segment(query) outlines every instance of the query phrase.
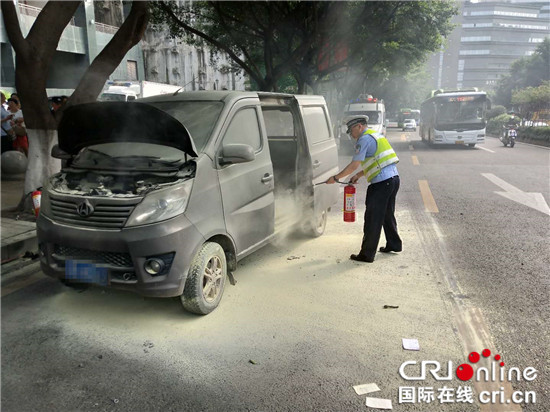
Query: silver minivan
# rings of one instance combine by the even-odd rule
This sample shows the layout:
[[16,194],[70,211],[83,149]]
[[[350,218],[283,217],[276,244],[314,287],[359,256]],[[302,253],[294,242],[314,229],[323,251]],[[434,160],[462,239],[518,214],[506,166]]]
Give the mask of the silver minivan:
[[337,150],[324,97],[252,92],[202,92],[157,96],[132,102],[98,102],[68,107],[58,129],[59,144],[52,149],[52,156],[64,160],[61,172],[45,180],[37,228],[41,263],[44,272],[67,283],[90,283],[136,292],[144,296],[161,297],[180,296],[185,310],[206,315],[218,306],[228,277],[241,259],[273,240],[279,231],[299,227],[312,236],[319,236],[324,232],[328,212],[338,199],[338,187],[334,185],[317,185],[338,172]]

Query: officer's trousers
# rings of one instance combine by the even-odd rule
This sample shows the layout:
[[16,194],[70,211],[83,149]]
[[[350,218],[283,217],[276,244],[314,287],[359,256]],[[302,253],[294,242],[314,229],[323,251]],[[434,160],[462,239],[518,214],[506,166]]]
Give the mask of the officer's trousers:
[[364,219],[364,234],[361,248],[360,255],[370,260],[373,260],[377,250],[382,228],[384,228],[386,240],[386,248],[397,251],[402,251],[402,242],[397,231],[397,223],[395,217],[395,204],[396,196],[400,186],[400,179],[398,175],[383,181],[369,185],[367,190],[366,203],[366,209]]

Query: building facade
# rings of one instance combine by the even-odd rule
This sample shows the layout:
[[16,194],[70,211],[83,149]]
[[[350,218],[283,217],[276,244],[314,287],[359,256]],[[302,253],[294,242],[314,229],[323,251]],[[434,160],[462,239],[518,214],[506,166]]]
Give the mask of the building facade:
[[[79,7],[73,18],[64,30],[59,42],[51,67],[47,82],[47,92],[49,96],[58,95],[69,95],[73,92],[84,73],[94,59],[111,39],[118,28],[112,24],[117,20],[121,22],[123,13],[121,7],[119,12],[107,10],[117,8],[108,2],[100,2],[84,1]],[[15,55],[8,38],[2,17],[0,25],[1,68],[0,85],[1,89],[10,93],[15,91]],[[111,79],[119,78],[133,80],[145,80],[142,51],[139,44],[132,48],[112,74]],[[17,1],[18,18],[23,36],[26,37],[46,1]]]
[[546,1],[483,1],[473,2],[460,3],[460,13],[455,20],[457,26],[440,52],[431,57],[429,67],[434,81],[432,87],[451,89],[477,87],[484,90],[491,90],[503,75],[507,75],[513,62],[523,57],[531,55],[544,38],[550,36],[550,4]]
[[[216,54],[206,47],[199,48],[188,45],[177,39],[173,39],[165,32],[148,29],[143,39],[128,52],[114,72],[109,76],[109,80],[144,80],[181,86],[185,90],[244,90],[246,78],[230,69],[230,62],[226,55]],[[73,92],[87,68],[112,38],[129,12],[132,3],[124,3],[120,0],[106,1],[98,1],[85,0],[79,7],[73,18],[63,32],[52,63],[47,82],[47,96],[62,95],[69,95]],[[1,60],[0,89],[10,93],[15,92],[15,55],[6,33],[3,18],[0,18],[0,54]],[[18,0],[17,11],[22,34],[26,36],[47,0]]]
[[167,32],[148,29],[141,43],[144,61],[145,78],[149,81],[182,86],[183,91],[206,90],[245,90],[246,79],[241,70],[237,72],[231,68],[231,61],[224,53],[216,53],[206,46],[200,47],[191,46],[178,39],[171,38]]

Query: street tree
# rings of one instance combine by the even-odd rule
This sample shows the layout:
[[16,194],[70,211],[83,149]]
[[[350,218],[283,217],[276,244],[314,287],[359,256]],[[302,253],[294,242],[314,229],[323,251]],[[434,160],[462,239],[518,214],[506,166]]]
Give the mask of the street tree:
[[416,2],[402,1],[388,2],[292,1],[270,2],[198,2],[179,4],[163,1],[152,3],[154,23],[168,25],[172,36],[186,37],[189,42],[206,42],[213,48],[226,53],[244,70],[260,90],[275,91],[279,89],[279,81],[289,74],[295,78],[297,91],[303,93],[309,85],[315,92],[320,81],[326,80],[329,75],[338,72],[346,85],[351,84],[351,80],[355,75],[369,80],[370,84],[379,83],[379,79],[389,79],[392,73],[405,73],[424,59],[426,53],[437,49],[441,43],[442,37],[451,31],[450,19],[457,10],[452,2]]
[[[28,164],[25,179],[23,196],[42,185],[43,178],[57,172],[60,167],[60,162],[50,156],[51,149],[57,141],[57,125],[61,118],[63,112],[58,112],[54,115],[49,109],[46,85],[51,64],[63,31],[82,2],[78,1],[48,1],[42,9],[26,37],[22,33],[15,6],[14,1],[1,1],[1,8],[5,26],[9,40],[15,52],[15,85],[24,108],[24,115],[29,143]],[[122,25],[110,41],[89,66],[81,78],[74,92],[70,97],[66,106],[94,101],[101,91],[109,75],[114,71],[128,51],[140,41],[147,26],[149,14],[147,1],[133,1],[130,13]],[[22,201],[18,207],[23,207]]]
[[421,104],[427,97],[431,90],[430,76],[423,67],[413,68],[409,73],[402,75],[392,75],[388,79],[377,84],[373,84],[369,86],[369,90],[373,90],[373,95],[383,99],[386,103],[386,111],[396,113],[402,108],[419,109]]
[[512,104],[517,105],[518,106],[522,117],[528,119],[532,119],[535,112],[550,109],[550,81],[544,81],[539,87],[530,87],[514,92],[512,96]]
[[504,76],[499,80],[495,89],[495,102],[508,107],[512,104],[512,96],[515,91],[529,87],[538,87],[545,81],[550,80],[550,72],[547,67],[550,67],[550,38],[546,37],[542,43],[537,47],[532,55],[518,59],[512,64],[508,75]]

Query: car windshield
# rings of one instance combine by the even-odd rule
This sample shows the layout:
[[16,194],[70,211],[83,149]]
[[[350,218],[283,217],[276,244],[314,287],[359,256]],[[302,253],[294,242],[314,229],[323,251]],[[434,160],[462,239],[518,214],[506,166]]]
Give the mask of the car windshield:
[[123,170],[146,169],[150,171],[165,171],[177,169],[185,162],[186,158],[185,153],[175,148],[162,145],[147,143],[135,143],[129,144],[126,142],[107,143],[89,146],[82,149],[72,162],[72,166],[78,168],[110,170]]
[[126,101],[126,95],[122,94],[110,93],[102,93],[98,99],[100,101]]
[[413,119],[405,119],[404,122],[407,123],[415,123],[415,120]]
[[186,101],[182,102],[148,102],[148,104],[162,110],[172,116],[184,125],[189,132],[197,151],[202,151],[205,147],[218,120],[223,107],[223,103],[219,101]]

